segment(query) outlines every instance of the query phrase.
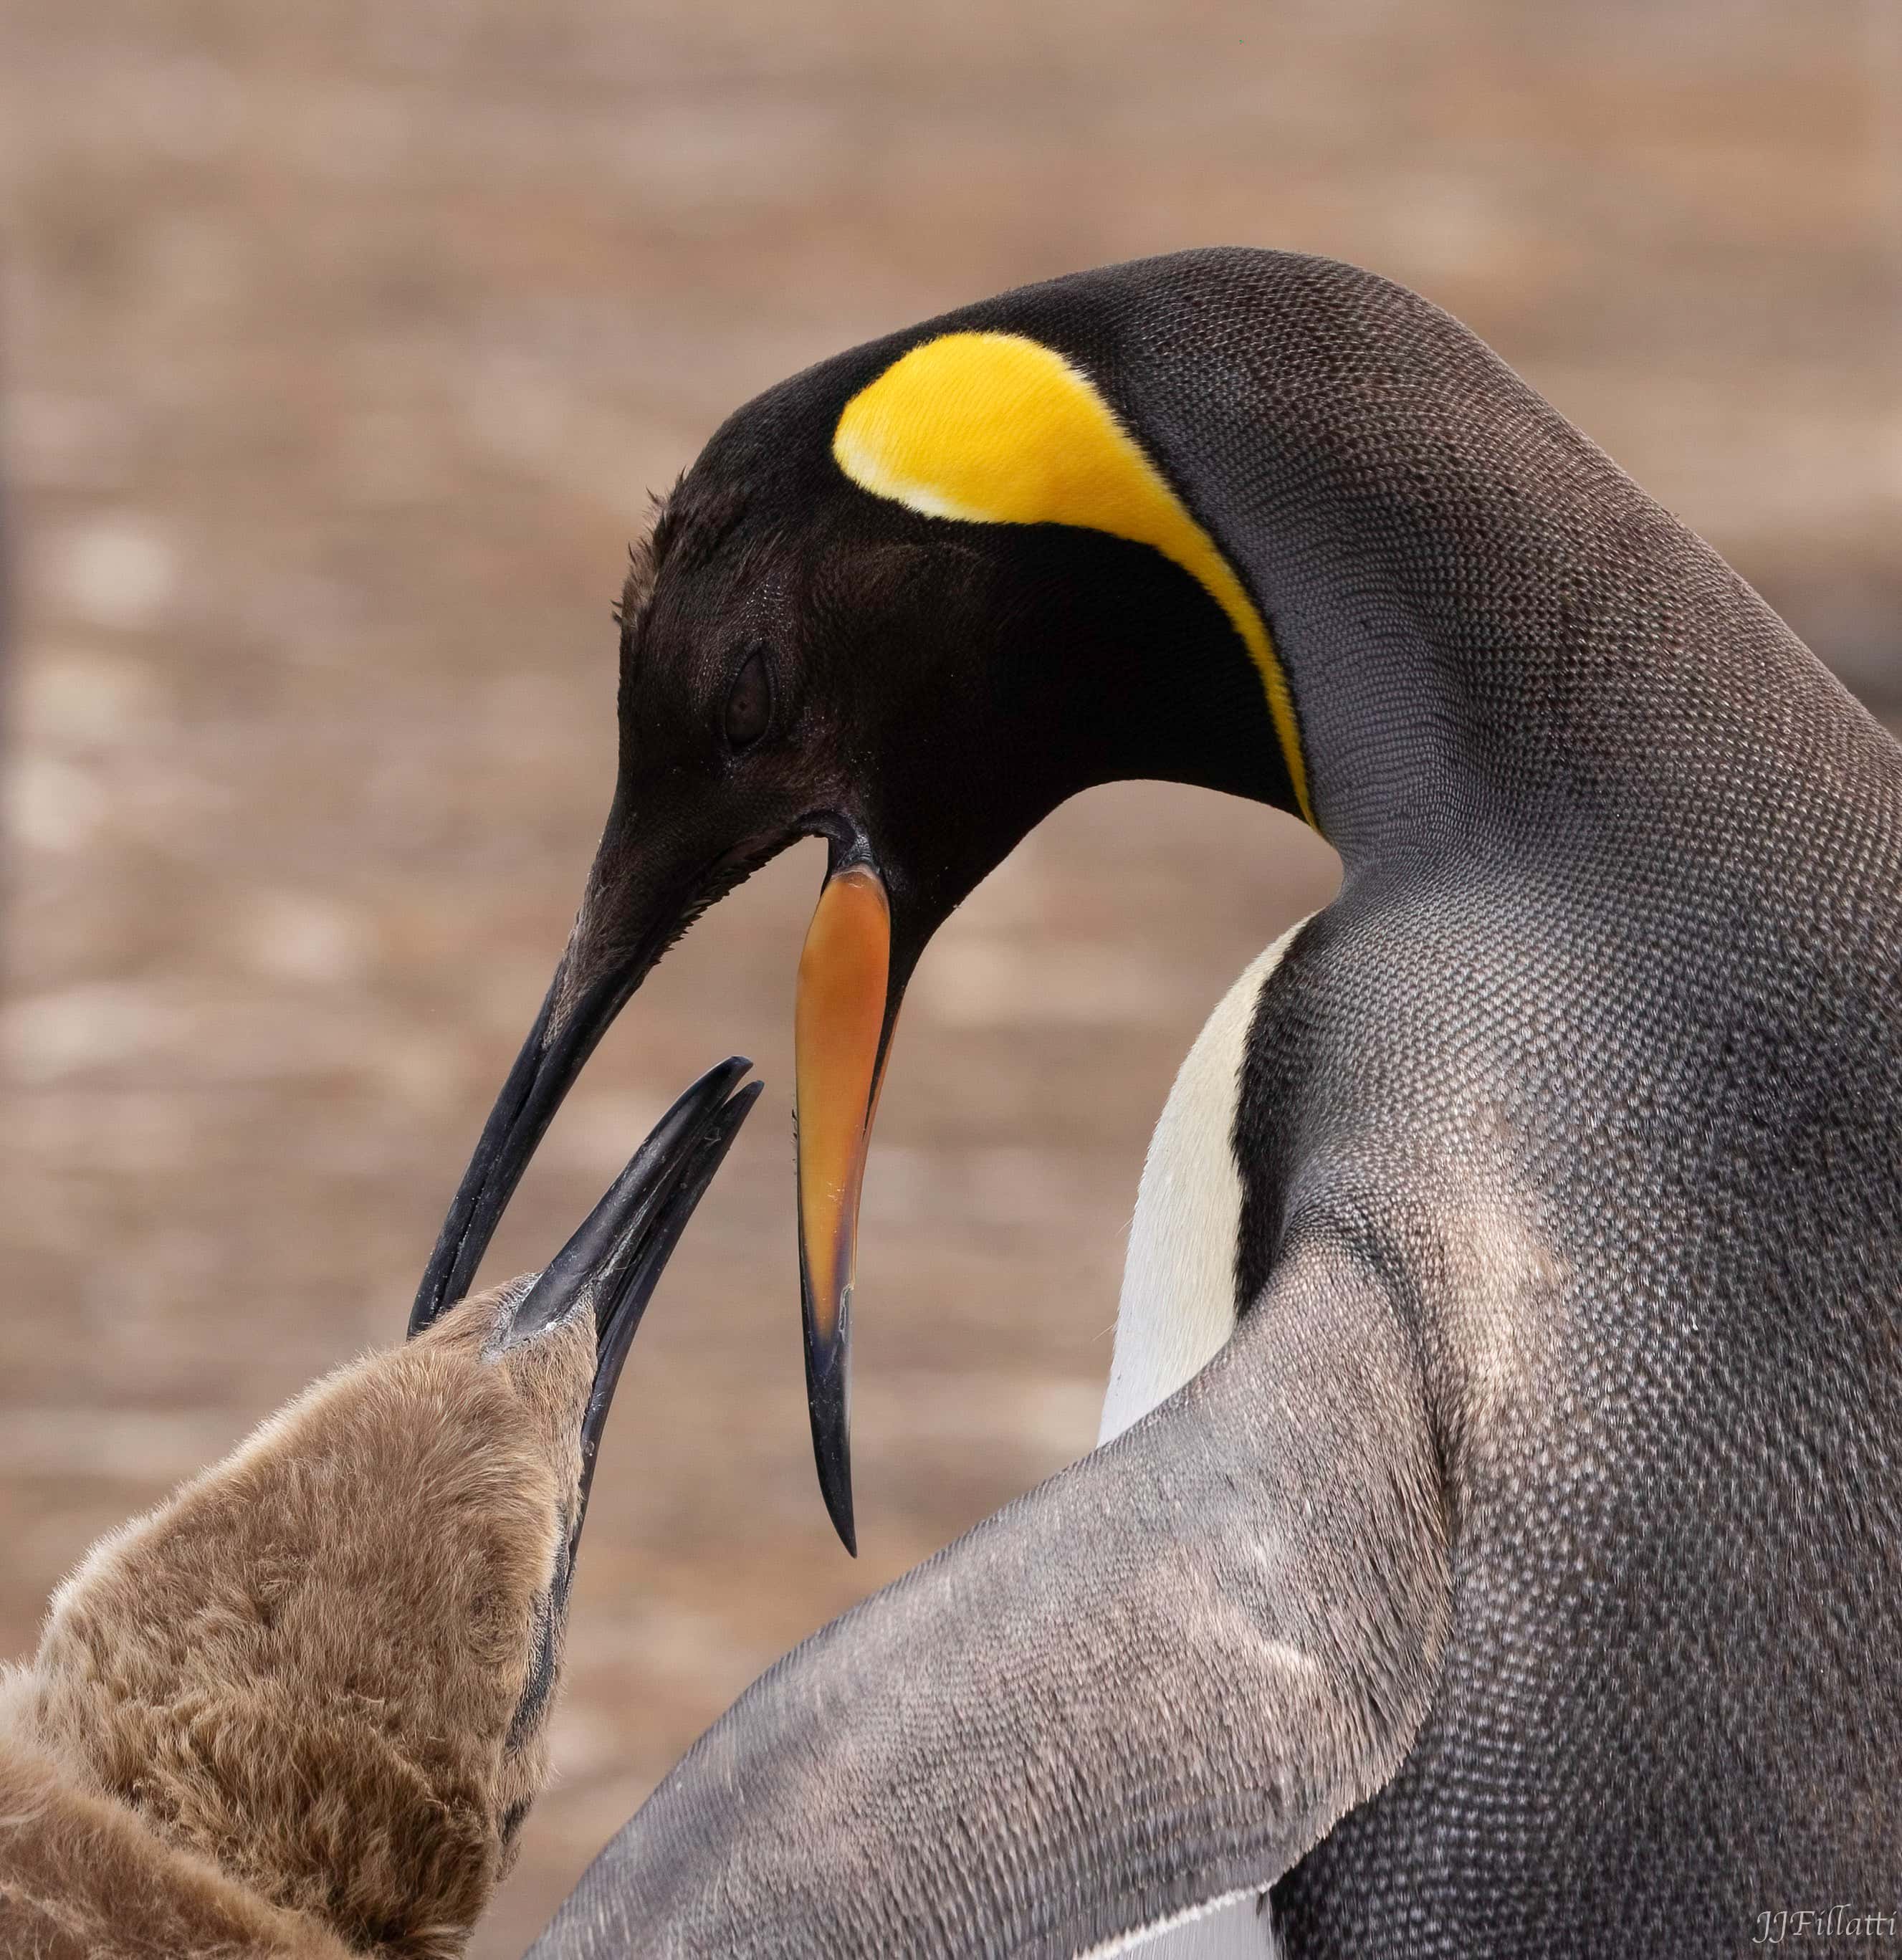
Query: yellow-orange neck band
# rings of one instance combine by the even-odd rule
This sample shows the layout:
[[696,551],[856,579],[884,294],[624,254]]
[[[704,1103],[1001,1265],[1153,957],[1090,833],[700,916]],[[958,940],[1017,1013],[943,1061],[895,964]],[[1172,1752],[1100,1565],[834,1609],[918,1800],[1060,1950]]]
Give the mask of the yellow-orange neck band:
[[833,455],[846,476],[865,490],[927,514],[969,522],[1064,524],[1099,530],[1155,548],[1194,577],[1222,608],[1258,671],[1300,814],[1313,824],[1304,756],[1291,692],[1259,610],[1224,555],[1085,374],[1055,351],[1022,336],[994,332],[947,333],[910,350],[848,402],[834,434]]

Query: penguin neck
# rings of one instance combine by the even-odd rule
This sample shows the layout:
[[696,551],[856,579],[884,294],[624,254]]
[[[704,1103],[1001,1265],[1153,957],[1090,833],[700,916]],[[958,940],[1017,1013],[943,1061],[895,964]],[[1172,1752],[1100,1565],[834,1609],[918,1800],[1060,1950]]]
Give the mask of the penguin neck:
[[[1522,489],[1440,483],[1418,498],[1384,485],[1321,528],[1270,547],[1273,632],[1297,707],[1315,823],[1348,867],[1437,858],[1556,824],[1574,832],[1609,805],[1646,804],[1655,798],[1661,733],[1693,692],[1706,692],[1727,630],[1754,601],[1709,550],[1601,460],[1595,511],[1548,492],[1549,504]],[[1595,521],[1608,504],[1618,509],[1614,547]],[[1694,612],[1684,601],[1701,587],[1708,603]],[[1668,640],[1655,622],[1666,613],[1677,616]]]
[[[1828,682],[1806,650],[1731,569],[1461,326],[1417,297],[1351,269],[1271,255],[1220,254],[1156,263],[1140,301],[1143,356],[1121,371],[1119,404],[1258,612],[1291,700],[1315,823],[1347,869],[1509,845],[1538,830],[1572,841],[1611,822],[1638,837],[1694,822],[1684,781],[1687,731],[1744,778],[1760,770],[1774,733],[1807,698],[1821,722],[1840,715],[1817,698]],[[1204,781],[1239,788],[1217,707],[1208,711]],[[1223,651],[1242,669],[1241,635],[1228,632]],[[1295,807],[1272,783],[1264,800]],[[1272,741],[1261,716],[1249,739]]]
[[1525,833],[1528,805],[1643,800],[1664,733],[1689,708],[1716,714],[1733,742],[1745,724],[1725,695],[1789,682],[1804,655],[1741,583],[1462,326],[1417,296],[1348,267],[1285,255],[1213,250],[1108,269],[1009,295],[848,358],[848,393],[832,428],[831,459],[859,490],[935,525],[953,521],[1011,574],[1010,624],[1018,646],[1054,652],[1041,681],[1004,680],[1012,727],[1039,730],[1044,746],[1010,754],[1010,774],[1058,799],[1089,781],[1152,774],[1256,796],[1309,817],[1347,864]]
[[992,756],[1001,781],[1035,787],[1038,804],[1016,819],[1026,831],[1063,798],[1096,784],[1137,778],[1180,782],[1305,814],[1260,665],[1221,608],[1197,581],[1148,547],[1086,530],[1053,528],[1038,537],[1034,592],[1045,609],[1027,615],[995,662],[1000,692],[994,724],[1005,737]]
[[1305,426],[1295,418],[1277,432],[1272,499],[1220,482],[1209,492],[1213,524],[1259,606],[1294,703],[1315,823],[1348,870],[1490,849],[1538,832],[1582,841],[1612,825],[1639,835],[1685,821],[1669,809],[1690,727],[1705,757],[1719,746],[1743,773],[1762,766],[1754,722],[1783,713],[1822,677],[1800,643],[1721,559],[1475,342],[1468,344],[1466,385],[1438,393],[1410,375],[1420,407],[1411,421],[1366,387]]
[[[1293,710],[1295,750],[1275,715],[1263,667],[1206,591],[1146,547],[1080,530],[1045,535],[1044,589],[1064,593],[1065,616],[1044,622],[1038,638],[1067,651],[1008,710],[1007,726],[1036,732],[1035,752],[1010,755],[1015,777],[1039,776],[1059,798],[1089,783],[1147,776],[1236,794],[1309,819],[1353,872],[1471,851],[1555,822],[1581,835],[1610,801],[1637,810],[1657,799],[1662,735],[1694,705],[1713,740],[1738,721],[1739,691],[1790,686],[1802,654],[1785,629],[1721,561],[1535,396],[1517,391],[1538,412],[1489,453],[1490,476],[1460,461],[1344,484],[1341,459],[1326,443],[1287,447],[1280,462],[1296,488],[1278,495],[1276,523],[1228,522],[1222,542],[1253,602]],[[1759,643],[1751,674],[1725,648],[1744,638]]]

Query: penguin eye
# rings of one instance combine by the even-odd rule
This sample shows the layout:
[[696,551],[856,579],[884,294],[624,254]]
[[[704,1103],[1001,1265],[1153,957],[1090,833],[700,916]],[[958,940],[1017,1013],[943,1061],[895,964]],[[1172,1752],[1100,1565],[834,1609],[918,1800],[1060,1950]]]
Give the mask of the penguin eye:
[[771,681],[762,650],[755,647],[747,656],[730,686],[724,711],[724,732],[728,746],[736,752],[749,747],[764,733],[770,720],[773,699]]

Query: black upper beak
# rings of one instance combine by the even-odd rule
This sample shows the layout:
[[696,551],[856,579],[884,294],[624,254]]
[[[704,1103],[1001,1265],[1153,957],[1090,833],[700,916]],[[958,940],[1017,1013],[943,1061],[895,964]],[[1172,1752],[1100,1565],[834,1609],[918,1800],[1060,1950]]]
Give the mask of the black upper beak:
[[622,979],[610,975],[584,991],[551,1036],[570,968],[564,960],[496,1100],[443,1226],[412,1306],[408,1331],[413,1336],[466,1295],[507,1205],[565,1096],[645,969],[638,967]]
[[590,1313],[596,1330],[596,1369],[583,1423],[580,1510],[585,1509],[601,1434],[625,1357],[647,1303],[676,1243],[764,1086],[757,1080],[734,1090],[751,1063],[735,1057],[704,1074],[666,1112],[580,1227],[518,1302],[491,1348],[491,1355],[505,1353],[571,1316]]
[[501,1217],[561,1101],[606,1029],[683,924],[798,834],[825,834],[833,842],[832,861],[801,960],[795,1014],[797,1084],[795,1099],[801,1284],[809,1402],[816,1465],[826,1504],[848,1551],[855,1549],[848,1443],[849,1338],[859,1192],[880,1077],[903,987],[926,933],[892,917],[886,880],[860,828],[842,818],[809,816],[774,840],[724,854],[699,880],[654,886],[637,876],[622,852],[604,845],[567,953],[489,1116],[447,1217],[411,1312],[412,1334],[427,1327],[467,1292]]
[[612,813],[571,937],[539,1010],[495,1102],[444,1222],[413,1303],[409,1332],[420,1332],[468,1293],[498,1224],[561,1103],[608,1029],[662,954],[689,921],[794,839],[796,832],[716,854],[696,877],[679,877],[670,865],[650,875],[619,819]]

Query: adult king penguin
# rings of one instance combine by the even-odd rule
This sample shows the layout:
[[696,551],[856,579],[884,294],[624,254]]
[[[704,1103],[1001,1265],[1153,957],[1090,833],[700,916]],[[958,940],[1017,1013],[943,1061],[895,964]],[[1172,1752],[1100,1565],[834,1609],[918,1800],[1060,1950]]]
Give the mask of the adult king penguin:
[[794,837],[831,840],[796,1005],[802,1274],[814,1437],[828,1503],[850,1541],[844,1392],[856,1198],[879,1077],[905,982],[932,931],[1023,835],[1070,794],[1114,778],[1162,777],[1264,800],[1314,823],[1341,854],[1341,896],[1298,931],[1248,1001],[1227,1136],[1236,1189],[1225,1342],[1188,1384],[1096,1452],[808,1642],[743,1696],[597,1861],[545,1937],[550,1955],[1071,1955],[1267,1886],[1290,1956],[1735,1952],[1770,1911],[1821,1902],[1893,1912],[1902,1875],[1902,1700],[1893,1634],[1902,1608],[1902,754],[1742,581],[1447,315],[1375,276],[1315,258],[1211,250],[1097,271],[1005,294],[841,355],[767,393],[720,428],[670,501],[628,584],[622,644],[619,784],[571,941],[447,1221],[416,1317],[458,1297],[560,1096],[648,968],[692,916]]

